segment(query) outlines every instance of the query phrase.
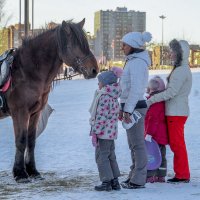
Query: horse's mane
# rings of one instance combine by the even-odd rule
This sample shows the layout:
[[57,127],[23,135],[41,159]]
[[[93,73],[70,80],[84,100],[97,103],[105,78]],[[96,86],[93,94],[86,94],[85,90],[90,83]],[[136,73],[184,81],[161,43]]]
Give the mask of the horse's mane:
[[86,53],[89,53],[90,49],[89,51],[89,46],[87,40],[86,32],[81,28],[79,26],[75,26],[77,25],[73,23],[69,23],[69,26],[74,34],[71,35],[73,35],[72,39],[74,44],[80,45],[81,50]]
[[[33,48],[33,47],[38,45],[39,47],[43,42],[44,38],[45,38],[49,37],[47,36],[53,33],[51,32],[59,31],[61,35],[61,37],[56,39],[61,40],[57,42],[62,46],[63,51],[67,47],[69,39],[67,38],[66,34],[62,28],[61,24],[60,26],[59,24],[58,26],[52,29],[42,29],[40,33],[36,34],[37,35],[27,37],[22,40],[22,48],[24,47]],[[81,27],[74,23],[71,20],[66,22],[68,24],[66,25],[70,27],[72,33],[70,38],[71,42],[75,45],[78,45],[81,49],[81,50],[87,54],[90,50],[89,51],[89,46],[87,41],[87,37],[86,33]]]
[[35,42],[42,42],[40,41],[44,39],[43,38],[44,34],[46,36],[52,32],[55,28],[53,29],[41,29],[41,31],[38,31],[40,32],[33,34],[35,35],[24,37],[26,38],[22,38],[22,47],[32,46],[32,43],[35,44]]

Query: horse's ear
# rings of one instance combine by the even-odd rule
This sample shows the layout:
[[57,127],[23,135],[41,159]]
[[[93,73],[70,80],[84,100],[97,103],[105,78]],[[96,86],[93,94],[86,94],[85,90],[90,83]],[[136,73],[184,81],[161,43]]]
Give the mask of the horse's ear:
[[85,23],[85,18],[80,22],[78,24],[82,29]]
[[71,31],[69,26],[67,25],[66,21],[63,20],[62,24],[62,28],[68,33],[66,34],[70,34]]

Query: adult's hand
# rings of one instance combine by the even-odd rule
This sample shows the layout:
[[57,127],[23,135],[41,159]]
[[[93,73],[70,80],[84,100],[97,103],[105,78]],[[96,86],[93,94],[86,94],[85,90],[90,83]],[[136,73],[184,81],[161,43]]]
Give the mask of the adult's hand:
[[132,122],[132,120],[130,118],[131,114],[126,112],[124,112],[123,117],[124,122],[128,124]]

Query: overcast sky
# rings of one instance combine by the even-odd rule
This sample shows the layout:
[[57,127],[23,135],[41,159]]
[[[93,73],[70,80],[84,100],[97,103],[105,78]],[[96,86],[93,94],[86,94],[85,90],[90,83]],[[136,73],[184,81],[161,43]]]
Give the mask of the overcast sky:
[[[93,34],[94,26],[94,12],[100,10],[105,10],[110,9],[114,10],[118,7],[127,7],[129,10],[142,11],[146,12],[147,18],[147,25],[146,29],[151,32],[153,36],[153,40],[157,42],[161,42],[162,36],[162,25],[161,21],[163,21],[158,17],[165,14],[166,18],[164,21],[164,42],[167,43],[174,38],[181,39],[185,39],[192,43],[200,44],[200,0],[34,0],[35,6],[35,28],[41,27],[46,23],[53,21],[60,23],[63,20],[72,19],[76,22],[81,21],[85,16],[86,20],[85,29]],[[6,5],[4,9],[8,15],[12,13],[12,18],[8,24],[13,24],[18,23],[19,19],[19,0],[5,0],[7,1]],[[24,10],[22,10],[22,14],[24,14]],[[32,0],[29,0],[31,5]],[[24,0],[22,0],[23,4]],[[31,15],[30,18],[31,21]]]

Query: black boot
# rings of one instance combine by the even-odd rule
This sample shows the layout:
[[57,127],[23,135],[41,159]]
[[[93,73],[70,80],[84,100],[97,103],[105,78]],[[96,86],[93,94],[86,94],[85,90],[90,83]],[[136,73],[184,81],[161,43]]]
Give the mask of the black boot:
[[175,178],[168,179],[167,182],[170,183],[189,183],[190,181],[190,179],[181,179],[174,177]]
[[130,178],[125,179],[127,180],[121,182],[121,186],[123,187],[123,186],[128,184],[130,182]]
[[103,181],[101,185],[97,186],[96,185],[94,189],[97,191],[111,191],[112,189],[111,185],[111,181]]
[[121,188],[119,183],[118,178],[115,178],[111,180],[111,186],[113,190],[120,190]]
[[125,189],[136,189],[145,188],[145,186],[144,185],[140,185],[129,182],[130,183],[125,183],[122,185],[121,186]]

